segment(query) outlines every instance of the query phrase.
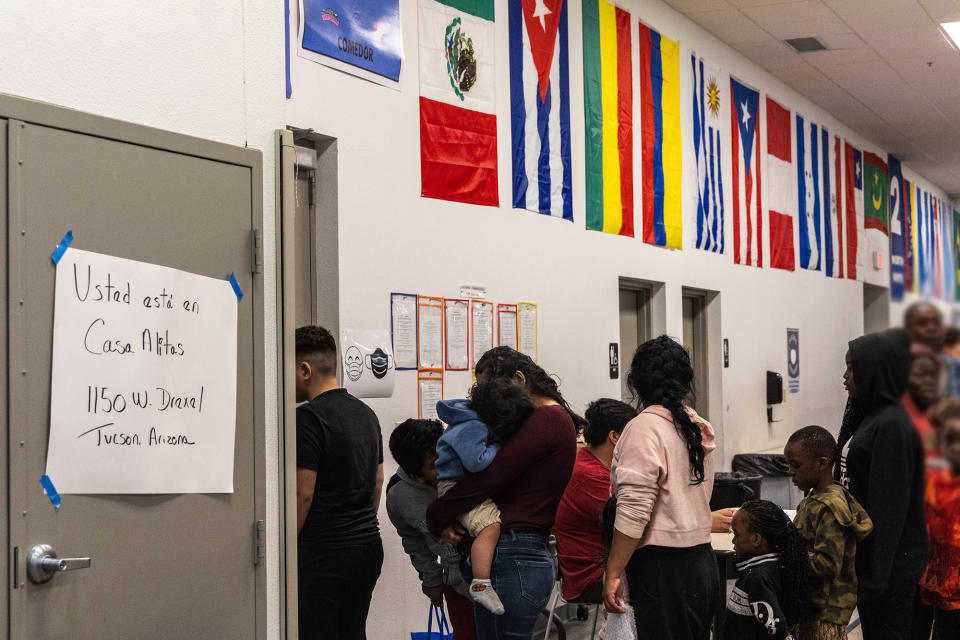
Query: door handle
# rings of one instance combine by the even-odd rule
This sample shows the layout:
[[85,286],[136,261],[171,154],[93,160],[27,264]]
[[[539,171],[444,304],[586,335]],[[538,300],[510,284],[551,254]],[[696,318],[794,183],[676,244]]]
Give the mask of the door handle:
[[39,584],[49,581],[56,573],[88,568],[92,565],[90,557],[80,558],[58,558],[56,551],[50,545],[42,544],[37,544],[30,550],[27,560],[27,573],[32,582]]

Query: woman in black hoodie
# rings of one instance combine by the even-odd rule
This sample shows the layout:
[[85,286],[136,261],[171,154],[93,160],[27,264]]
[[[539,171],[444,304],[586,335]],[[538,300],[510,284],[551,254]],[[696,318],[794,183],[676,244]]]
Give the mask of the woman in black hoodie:
[[914,595],[926,561],[926,528],[923,503],[924,469],[922,444],[909,416],[900,403],[906,389],[910,362],[908,337],[902,331],[894,330],[861,337],[849,343],[843,382],[850,396],[838,440],[840,462],[835,471],[837,478],[865,508],[873,521],[875,529],[858,548],[856,561],[859,584],[859,610],[865,639],[909,639]]

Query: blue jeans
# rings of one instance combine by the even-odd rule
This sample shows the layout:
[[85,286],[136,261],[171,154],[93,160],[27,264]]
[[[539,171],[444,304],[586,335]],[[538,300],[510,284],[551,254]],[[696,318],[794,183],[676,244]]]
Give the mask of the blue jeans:
[[[546,605],[556,580],[555,566],[543,536],[537,533],[511,532],[502,533],[498,541],[491,571],[492,584],[506,610],[503,615],[497,616],[478,604],[474,607],[479,640],[530,639],[539,615]],[[464,569],[464,577],[469,582],[472,578],[472,569],[467,565]]]

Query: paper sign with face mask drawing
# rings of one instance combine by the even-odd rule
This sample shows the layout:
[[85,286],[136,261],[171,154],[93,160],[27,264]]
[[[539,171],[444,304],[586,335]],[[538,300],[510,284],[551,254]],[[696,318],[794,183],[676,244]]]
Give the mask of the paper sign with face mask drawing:
[[395,374],[395,366],[392,350],[389,330],[362,330],[342,329],[340,345],[342,355],[343,385],[354,396],[362,398],[381,397],[391,397],[393,393]]

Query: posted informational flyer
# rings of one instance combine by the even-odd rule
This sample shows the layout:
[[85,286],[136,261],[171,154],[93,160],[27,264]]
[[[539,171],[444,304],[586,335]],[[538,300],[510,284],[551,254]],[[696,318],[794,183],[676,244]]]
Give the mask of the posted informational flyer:
[[392,293],[391,298],[391,329],[395,368],[399,370],[416,369],[418,361],[417,344],[417,296],[413,294]]
[[444,299],[445,364],[445,369],[453,371],[462,371],[469,369],[469,343],[468,339],[469,323],[469,307],[468,300],[460,299]]
[[423,369],[443,369],[443,299],[423,296],[418,296],[418,368]]
[[511,304],[499,304],[497,310],[498,338],[498,346],[509,346],[514,349],[518,349],[517,322],[517,305]]
[[518,350],[531,358],[536,362],[538,361],[538,304],[531,302],[519,302],[517,306],[518,341],[519,345]]
[[443,399],[443,371],[419,371],[418,376],[418,417],[421,419],[438,419],[436,407],[437,403]]
[[236,416],[238,297],[229,281],[206,277],[170,268],[71,248],[64,253],[56,268],[49,441],[46,472],[60,494],[122,494],[233,493]]
[[493,304],[482,300],[471,300],[471,349],[472,353],[471,366],[475,366],[478,360],[489,350],[493,348],[494,344],[493,317]]

